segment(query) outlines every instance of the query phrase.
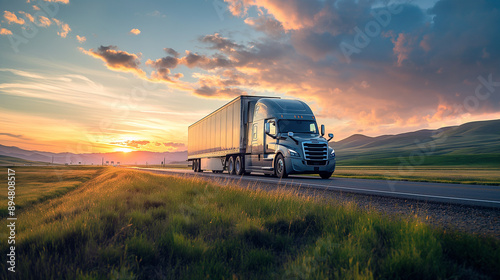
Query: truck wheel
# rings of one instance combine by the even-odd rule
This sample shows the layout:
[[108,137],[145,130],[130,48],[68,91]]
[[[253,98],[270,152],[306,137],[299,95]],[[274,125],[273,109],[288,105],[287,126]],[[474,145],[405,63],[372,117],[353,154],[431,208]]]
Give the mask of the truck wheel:
[[319,174],[322,179],[328,179],[332,176],[333,172],[320,172]]
[[286,178],[288,175],[286,169],[285,162],[283,157],[280,153],[276,158],[275,167],[275,175],[279,178]]
[[233,175],[235,174],[235,161],[233,156],[230,156],[228,162],[228,167],[227,165],[228,170],[228,174]]
[[244,161],[242,156],[236,156],[235,159],[235,174],[238,175],[243,175],[244,173]]
[[194,160],[193,163],[193,168],[194,172],[199,172],[199,165],[198,160]]

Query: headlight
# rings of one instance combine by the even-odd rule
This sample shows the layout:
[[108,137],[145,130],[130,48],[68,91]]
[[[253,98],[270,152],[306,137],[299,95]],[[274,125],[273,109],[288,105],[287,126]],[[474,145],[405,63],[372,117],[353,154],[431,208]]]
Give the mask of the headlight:
[[335,153],[334,149],[331,149],[330,154],[333,159],[335,157]]
[[288,149],[288,153],[290,156],[299,157],[299,154],[294,150]]

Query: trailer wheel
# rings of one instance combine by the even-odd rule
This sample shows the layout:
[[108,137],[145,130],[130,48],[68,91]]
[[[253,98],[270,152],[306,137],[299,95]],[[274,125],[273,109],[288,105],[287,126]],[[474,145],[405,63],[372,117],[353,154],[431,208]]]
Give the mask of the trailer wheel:
[[244,163],[243,156],[236,156],[235,159],[235,174],[238,175],[243,175],[244,173]]
[[286,169],[285,162],[283,156],[284,155],[278,154],[277,158],[276,156],[275,169],[275,175],[279,178],[286,178],[288,175]]
[[194,172],[198,172],[198,160],[194,159],[196,160],[193,160],[193,170]]
[[233,156],[230,156],[228,162],[228,167],[227,165],[228,173],[228,174],[233,175],[235,174],[235,161]]

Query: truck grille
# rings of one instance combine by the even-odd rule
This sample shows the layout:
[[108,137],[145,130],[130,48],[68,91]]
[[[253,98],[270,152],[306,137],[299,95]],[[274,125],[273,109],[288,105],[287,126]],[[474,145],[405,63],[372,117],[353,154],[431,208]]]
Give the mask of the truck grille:
[[[304,155],[306,161],[310,164],[310,161],[326,161],[328,158],[328,147],[326,143],[320,143],[304,142],[302,143],[303,147]],[[313,164],[311,165],[315,165],[317,164]]]

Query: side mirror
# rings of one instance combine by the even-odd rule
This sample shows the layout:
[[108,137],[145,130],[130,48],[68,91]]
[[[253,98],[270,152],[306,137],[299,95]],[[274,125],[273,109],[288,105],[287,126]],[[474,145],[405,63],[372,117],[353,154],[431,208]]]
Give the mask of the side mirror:
[[329,140],[333,139],[334,135],[333,133],[329,133],[328,135],[329,139],[326,141],[331,141]]
[[265,127],[264,130],[265,128],[265,133],[268,134],[270,133],[270,123],[265,123]]
[[291,137],[295,136],[294,135],[294,133],[292,132],[288,132],[288,136]]
[[325,134],[325,127],[322,123],[321,128],[321,136],[324,136]]

